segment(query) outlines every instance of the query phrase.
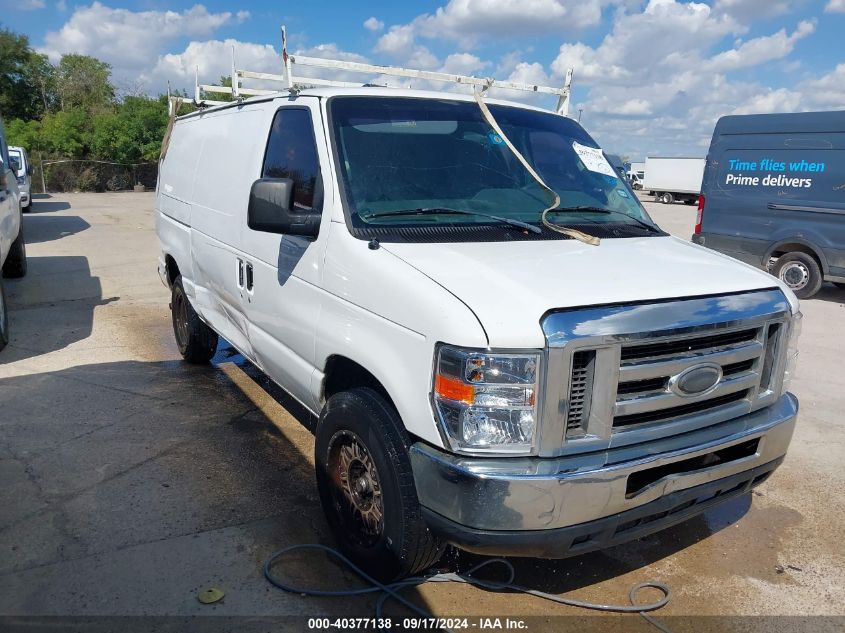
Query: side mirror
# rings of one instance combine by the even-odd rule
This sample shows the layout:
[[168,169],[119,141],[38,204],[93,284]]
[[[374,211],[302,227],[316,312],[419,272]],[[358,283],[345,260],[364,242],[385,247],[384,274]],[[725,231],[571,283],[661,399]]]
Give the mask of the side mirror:
[[321,217],[321,213],[307,212],[295,212],[291,210],[293,199],[294,182],[288,178],[262,178],[254,182],[251,188],[248,209],[248,228],[258,231],[280,234],[299,235],[313,237],[318,235]]

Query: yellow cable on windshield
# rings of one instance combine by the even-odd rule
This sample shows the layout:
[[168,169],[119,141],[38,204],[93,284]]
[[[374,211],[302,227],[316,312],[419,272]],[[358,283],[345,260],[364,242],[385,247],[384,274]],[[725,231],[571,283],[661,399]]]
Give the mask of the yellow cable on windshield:
[[551,223],[547,218],[547,213],[557,208],[560,204],[560,197],[558,193],[546,184],[542,178],[513,144],[501,128],[483,100],[483,93],[492,85],[488,83],[481,91],[473,90],[474,97],[486,121],[502,139],[508,148],[540,186],[550,192],[555,197],[552,205],[542,211],[541,218],[543,225],[552,230],[591,245],[597,246],[601,243],[599,238],[575,229],[564,227]]

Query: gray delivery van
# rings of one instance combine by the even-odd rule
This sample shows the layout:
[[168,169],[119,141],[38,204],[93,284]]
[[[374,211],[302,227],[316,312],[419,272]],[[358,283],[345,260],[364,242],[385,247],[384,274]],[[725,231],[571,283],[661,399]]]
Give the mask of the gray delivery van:
[[769,271],[781,279],[802,299],[814,296],[825,279],[845,288],[845,111],[835,111],[722,117],[716,125],[707,158],[693,241]]

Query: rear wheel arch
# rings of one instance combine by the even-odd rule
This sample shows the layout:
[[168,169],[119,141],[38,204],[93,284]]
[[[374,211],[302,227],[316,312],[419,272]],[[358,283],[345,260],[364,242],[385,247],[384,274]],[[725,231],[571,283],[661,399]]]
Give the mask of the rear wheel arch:
[[799,252],[807,254],[815,259],[824,275],[828,273],[828,263],[821,250],[810,242],[800,238],[792,238],[787,240],[783,240],[770,247],[762,262],[767,265],[772,258],[776,259],[790,252]]
[[168,285],[171,289],[176,280],[181,274],[177,263],[175,259],[172,255],[168,254],[165,257],[165,266]]

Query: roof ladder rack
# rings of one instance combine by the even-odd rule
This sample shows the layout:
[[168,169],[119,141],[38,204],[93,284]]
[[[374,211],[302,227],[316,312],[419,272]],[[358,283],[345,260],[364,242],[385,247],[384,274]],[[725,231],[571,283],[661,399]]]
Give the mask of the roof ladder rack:
[[231,102],[204,99],[202,93],[225,94],[238,101],[246,97],[277,94],[280,90],[249,88],[240,85],[243,79],[267,82],[278,82],[282,84],[281,90],[297,92],[305,87],[314,86],[354,87],[379,85],[384,86],[387,84],[360,83],[294,75],[294,66],[318,68],[334,71],[343,71],[430,81],[437,81],[489,88],[497,88],[553,95],[558,95],[555,112],[568,117],[573,69],[567,70],[563,86],[559,88],[539,85],[424,70],[378,65],[289,54],[287,50],[286,29],[282,25],[282,75],[236,69],[234,46],[232,50],[231,86],[200,84],[198,67],[195,76],[194,104],[201,107],[227,104]]

